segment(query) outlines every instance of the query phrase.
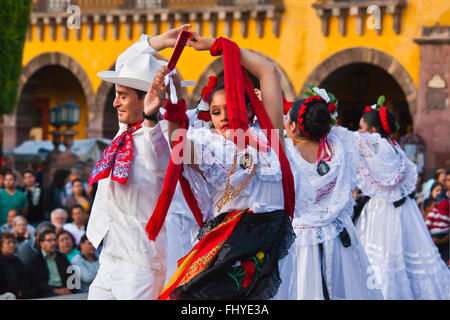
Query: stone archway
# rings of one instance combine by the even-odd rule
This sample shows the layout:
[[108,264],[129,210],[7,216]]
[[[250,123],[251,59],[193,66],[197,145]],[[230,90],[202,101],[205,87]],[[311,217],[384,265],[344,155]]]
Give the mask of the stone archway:
[[[197,82],[196,86],[193,91],[189,99],[188,108],[195,105],[196,102],[200,99],[201,93],[202,88],[207,85],[209,77],[218,75],[223,72],[224,68],[223,63],[223,58],[219,57],[212,62],[207,67],[201,75]],[[262,56],[275,64],[279,72],[280,76],[281,84],[281,88],[285,96],[288,101],[294,100],[296,96],[294,87],[293,86],[287,75],[284,71],[273,59],[263,53],[252,50],[251,51],[257,54]]]
[[[114,92],[113,85],[112,83],[106,81],[102,81],[95,96],[95,102],[92,109],[89,109],[89,125],[86,129],[88,138],[97,138],[110,137],[114,129],[117,123],[113,123],[116,119],[105,118],[112,114],[105,108],[112,107],[112,103],[108,104],[111,100],[111,92]],[[159,60],[168,61],[164,56],[155,53],[155,57]],[[184,97],[188,97],[188,92],[186,88],[182,88]],[[115,69],[115,61],[109,69],[112,71]],[[178,70],[177,71],[182,81],[183,78]]]
[[306,85],[309,84],[319,85],[329,76],[338,69],[354,63],[364,63],[373,65],[387,72],[398,84],[405,95],[409,110],[411,114],[415,114],[417,101],[417,89],[413,81],[408,72],[395,58],[384,52],[376,49],[363,47],[354,47],[337,52],[326,59],[313,70],[305,81],[299,96],[307,89]]
[[53,66],[61,67],[67,70],[76,78],[80,85],[86,99],[88,111],[94,104],[94,93],[88,76],[81,65],[74,59],[66,54],[58,52],[48,52],[35,57],[24,66],[19,80],[18,95],[18,103],[16,108],[11,114],[5,115],[2,127],[4,134],[3,146],[5,150],[11,149],[27,139],[31,126],[31,114],[33,97],[39,85],[39,81],[32,76],[44,67]]

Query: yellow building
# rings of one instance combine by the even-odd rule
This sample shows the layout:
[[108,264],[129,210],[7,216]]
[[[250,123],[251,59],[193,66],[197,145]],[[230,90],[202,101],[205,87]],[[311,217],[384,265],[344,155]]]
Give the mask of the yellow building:
[[[272,60],[279,66],[285,98],[292,100],[301,97],[306,85],[311,83],[331,91],[340,100],[339,119],[341,124],[355,130],[365,105],[376,103],[378,95],[385,94],[387,106],[396,114],[401,127],[397,139],[412,131],[417,134],[426,142],[426,168],[450,167],[450,113],[448,104],[450,75],[450,2],[446,0],[376,0],[372,1],[342,0],[110,0],[34,0],[29,29],[23,56],[23,70],[20,80],[18,106],[12,114],[3,117],[4,150],[10,149],[31,136],[35,139],[50,139],[49,108],[72,98],[81,108],[81,122],[74,128],[77,132],[76,139],[114,136],[117,129],[117,122],[112,103],[114,96],[112,85],[101,80],[96,73],[113,68],[117,56],[138,39],[141,33],[153,35],[187,22],[193,24],[193,29],[204,36],[213,37],[225,36],[238,43],[241,47],[250,49]],[[197,52],[187,47],[176,67],[183,79],[197,80],[197,87],[187,89],[191,106],[198,100],[201,89],[206,83],[209,75],[221,73],[223,69],[222,58],[211,57],[207,52]],[[159,53],[159,58],[166,59],[171,55],[171,48]]]

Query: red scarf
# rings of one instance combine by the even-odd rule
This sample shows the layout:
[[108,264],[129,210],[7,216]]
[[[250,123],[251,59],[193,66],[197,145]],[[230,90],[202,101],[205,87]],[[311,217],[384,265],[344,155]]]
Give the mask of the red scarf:
[[133,154],[133,149],[132,134],[142,127],[142,122],[130,127],[112,141],[110,145],[104,150],[95,165],[91,173],[89,180],[89,186],[102,179],[109,177],[111,172],[111,179],[125,185],[127,181]]
[[[180,181],[180,185],[184,196],[189,207],[193,213],[196,220],[199,226],[203,226],[202,214],[199,208],[195,197],[186,178],[182,177],[183,166],[182,161],[184,146],[187,140],[186,133],[189,124],[189,120],[186,114],[187,107],[184,99],[178,100],[177,104],[172,104],[169,98],[164,105],[167,111],[164,115],[164,119],[180,123],[180,129],[176,138],[173,146],[169,164],[166,173],[161,193],[154,210],[146,226],[146,231],[150,240],[155,240],[163,225],[174,194],[176,189],[177,182]],[[177,159],[178,164],[175,164],[174,159]],[[181,148],[177,145],[181,143]],[[180,153],[176,154],[178,149]]]
[[[245,99],[245,92],[249,98],[261,127],[267,133],[271,132],[274,128],[261,102],[257,96],[245,69],[241,66],[240,49],[235,43],[225,38],[220,37],[215,41],[210,50],[212,56],[223,54],[224,70],[224,80],[226,91],[226,103],[228,116],[230,123],[230,127],[235,130],[240,129],[246,130],[248,127],[247,113]],[[282,173],[282,177],[284,196],[286,214],[293,218],[295,202],[295,196],[294,181],[289,162],[279,140],[277,135],[268,134],[267,137],[270,145],[278,145],[279,152],[278,156]]]

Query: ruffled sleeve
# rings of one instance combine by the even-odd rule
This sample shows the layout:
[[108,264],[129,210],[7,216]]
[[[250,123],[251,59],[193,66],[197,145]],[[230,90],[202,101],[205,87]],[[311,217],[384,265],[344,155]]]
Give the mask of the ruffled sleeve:
[[417,179],[417,173],[415,165],[408,159],[400,147],[391,145],[388,141],[376,133],[372,134],[366,133],[353,132],[341,127],[337,128],[333,128],[334,132],[341,137],[344,142],[345,148],[349,153],[354,173],[354,177],[356,185],[363,193],[371,197],[381,197],[389,201],[394,202],[399,200],[407,196],[414,191]]

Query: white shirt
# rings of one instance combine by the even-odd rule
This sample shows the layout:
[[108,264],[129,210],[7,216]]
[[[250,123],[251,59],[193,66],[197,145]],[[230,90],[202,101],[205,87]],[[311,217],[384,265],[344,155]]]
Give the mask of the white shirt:
[[[165,269],[166,255],[166,231],[164,226],[155,241],[150,241],[145,231],[146,225],[154,209],[161,191],[170,156],[169,147],[159,124],[152,128],[144,126],[132,134],[133,142],[133,155],[127,183],[123,185],[115,181],[111,181],[110,177],[99,181],[98,187],[87,228],[87,237],[96,248],[103,239],[102,254],[106,254],[144,267],[158,270]],[[118,135],[125,130],[126,126],[121,124]]]
[[66,223],[63,227],[63,229],[71,233],[75,240],[75,244],[78,246],[80,243],[81,237],[85,234],[86,230],[85,226],[83,226],[80,228],[78,228],[76,224],[73,222],[71,223]]

